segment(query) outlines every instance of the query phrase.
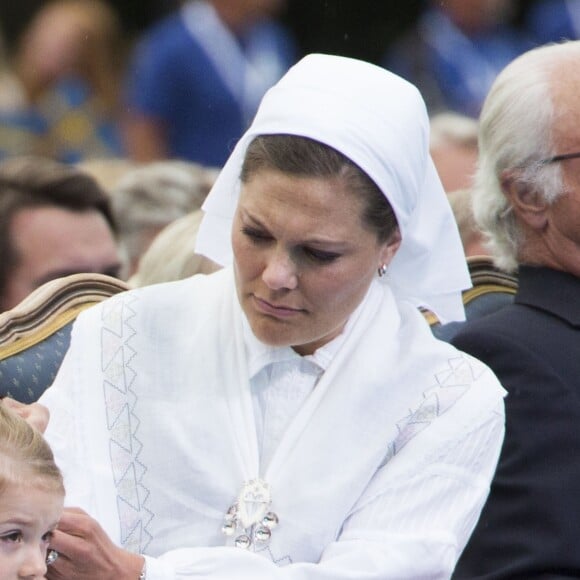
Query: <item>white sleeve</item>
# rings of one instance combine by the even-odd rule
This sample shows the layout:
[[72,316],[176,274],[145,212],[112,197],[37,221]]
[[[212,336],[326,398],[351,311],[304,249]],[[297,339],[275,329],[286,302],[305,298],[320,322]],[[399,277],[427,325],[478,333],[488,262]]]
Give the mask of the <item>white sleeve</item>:
[[[157,559],[148,558],[148,580],[178,580],[188,578],[203,578],[214,580],[373,580],[415,580],[422,577],[432,580],[449,578],[460,554],[473,530],[489,492],[489,485],[495,470],[504,434],[504,414],[502,401],[494,413],[468,433],[460,433],[442,449],[434,448],[429,460],[413,468],[414,472],[410,477],[406,466],[387,465],[378,471],[343,527],[338,539],[326,548],[319,563],[299,563],[278,567],[268,559],[236,548],[220,547],[181,549],[169,552]],[[426,438],[416,437],[425,444]]]
[[[413,437],[376,472],[337,533],[337,539],[326,547],[318,563],[293,563],[279,567],[268,557],[231,547],[195,547],[172,550],[155,558],[147,557],[147,580],[179,580],[183,579],[232,580],[414,580],[421,578],[440,580],[449,578],[458,559],[474,528],[488,494],[504,436],[504,408],[495,388],[483,378],[479,389],[468,390],[453,406],[422,430],[420,416],[411,427],[417,429]],[[49,406],[51,417],[46,435],[74,496],[67,494],[67,505],[80,505],[91,515],[100,513],[99,521],[117,543],[118,516],[107,501],[97,511],[95,486],[87,481],[87,457],[92,457],[88,449],[81,449],[82,440],[88,447],[94,439],[82,417],[92,417],[103,411],[93,407],[87,393],[91,377],[80,382],[80,365],[85,352],[77,340],[68,351],[54,385],[46,391],[40,402]]]
[[74,350],[69,349],[65,356],[53,385],[44,392],[39,402],[49,409],[50,417],[45,436],[53,451],[56,462],[64,476],[66,495],[66,505],[73,506],[81,506],[89,513],[93,513],[91,498],[85,493],[93,487],[87,484],[86,456],[84,456],[79,444],[81,440],[79,433],[79,414],[75,411],[78,407],[75,396]]

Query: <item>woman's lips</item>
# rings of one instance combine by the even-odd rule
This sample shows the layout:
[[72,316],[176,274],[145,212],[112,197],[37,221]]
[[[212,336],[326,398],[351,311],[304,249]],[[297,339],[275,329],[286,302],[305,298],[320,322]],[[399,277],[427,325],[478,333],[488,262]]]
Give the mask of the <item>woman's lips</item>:
[[303,310],[280,304],[280,305],[273,304],[254,295],[253,298],[254,304],[257,310],[262,313],[279,318],[286,318],[298,315],[303,312]]

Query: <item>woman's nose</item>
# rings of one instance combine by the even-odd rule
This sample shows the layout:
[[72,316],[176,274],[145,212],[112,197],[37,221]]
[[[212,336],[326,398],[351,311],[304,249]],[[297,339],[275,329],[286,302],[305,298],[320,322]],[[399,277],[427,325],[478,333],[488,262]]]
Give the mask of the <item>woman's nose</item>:
[[266,285],[272,290],[289,289],[295,289],[298,282],[298,275],[296,265],[286,251],[275,250],[268,256],[265,267],[263,271],[262,277]]

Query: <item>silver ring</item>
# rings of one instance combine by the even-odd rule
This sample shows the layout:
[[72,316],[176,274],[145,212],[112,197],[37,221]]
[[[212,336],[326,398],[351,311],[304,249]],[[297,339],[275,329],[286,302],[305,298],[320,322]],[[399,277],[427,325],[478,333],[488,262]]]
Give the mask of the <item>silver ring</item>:
[[53,549],[49,549],[47,553],[46,560],[47,567],[55,563],[58,558],[59,555],[57,551]]

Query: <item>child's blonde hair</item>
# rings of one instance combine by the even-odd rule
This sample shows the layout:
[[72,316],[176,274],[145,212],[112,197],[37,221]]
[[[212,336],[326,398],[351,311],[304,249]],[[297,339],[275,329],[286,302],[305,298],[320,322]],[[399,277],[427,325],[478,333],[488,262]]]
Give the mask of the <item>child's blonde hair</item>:
[[64,494],[64,487],[62,475],[54,460],[52,450],[40,432],[31,427],[27,422],[0,402],[0,494],[4,491],[9,484],[21,484],[37,486]]

